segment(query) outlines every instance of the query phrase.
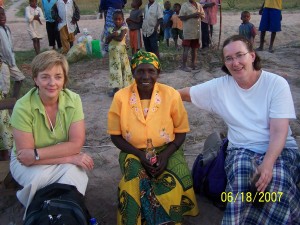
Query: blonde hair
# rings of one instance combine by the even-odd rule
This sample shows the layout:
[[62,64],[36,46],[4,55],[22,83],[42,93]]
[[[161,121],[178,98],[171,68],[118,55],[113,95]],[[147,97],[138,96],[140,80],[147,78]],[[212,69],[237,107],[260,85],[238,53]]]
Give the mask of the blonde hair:
[[55,66],[59,66],[63,69],[64,79],[64,83],[63,87],[65,88],[68,81],[68,78],[69,66],[65,56],[53,50],[49,50],[41,53],[36,56],[33,60],[31,64],[32,68],[32,77],[33,81],[37,77],[40,72],[53,68]]

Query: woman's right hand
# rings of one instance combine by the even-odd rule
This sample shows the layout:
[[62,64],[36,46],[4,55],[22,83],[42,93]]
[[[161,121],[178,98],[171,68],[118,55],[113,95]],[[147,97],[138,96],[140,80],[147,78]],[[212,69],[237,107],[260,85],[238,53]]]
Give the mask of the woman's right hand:
[[152,166],[149,161],[146,157],[146,155],[144,151],[141,151],[141,155],[140,153],[139,156],[138,156],[142,165],[146,171],[147,172],[152,175],[155,173],[155,167]]
[[74,164],[81,167],[86,170],[92,170],[94,166],[94,163],[92,157],[85,153],[80,153],[75,155],[70,156],[70,163]]

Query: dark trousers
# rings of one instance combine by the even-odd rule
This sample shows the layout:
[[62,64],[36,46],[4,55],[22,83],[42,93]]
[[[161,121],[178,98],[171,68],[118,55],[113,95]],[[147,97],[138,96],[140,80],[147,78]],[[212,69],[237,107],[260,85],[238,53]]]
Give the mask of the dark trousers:
[[57,45],[54,43],[57,42],[58,49],[59,48],[63,47],[62,46],[60,38],[60,34],[57,27],[57,23],[55,22],[46,22],[46,28],[48,37],[49,45],[49,46],[53,46]]
[[149,52],[152,52],[156,54],[158,53],[158,46],[157,42],[158,40],[157,36],[157,32],[152,32],[154,33],[149,36],[150,37],[145,37],[143,34],[143,39],[145,50]]
[[202,48],[210,47],[209,46],[210,42],[211,44],[211,39],[213,31],[213,25],[210,25],[206,23],[202,22],[201,21],[201,26],[202,42]]

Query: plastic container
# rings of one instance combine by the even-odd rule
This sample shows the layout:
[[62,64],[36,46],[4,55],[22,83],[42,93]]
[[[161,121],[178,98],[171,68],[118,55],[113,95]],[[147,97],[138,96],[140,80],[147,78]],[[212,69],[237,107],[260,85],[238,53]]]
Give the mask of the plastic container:
[[101,49],[101,41],[99,40],[93,40],[91,41],[92,51],[92,55],[97,58],[101,58],[103,57]]

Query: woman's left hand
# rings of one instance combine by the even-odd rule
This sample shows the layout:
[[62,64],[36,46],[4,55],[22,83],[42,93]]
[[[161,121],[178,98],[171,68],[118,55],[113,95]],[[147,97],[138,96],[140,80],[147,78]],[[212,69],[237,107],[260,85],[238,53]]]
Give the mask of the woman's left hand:
[[19,162],[23,165],[28,166],[32,166],[30,165],[34,164],[35,160],[34,150],[32,149],[22,149],[17,151],[17,158]]
[[169,158],[167,154],[165,153],[167,152],[163,152],[159,154],[157,158],[157,164],[156,162],[157,167],[154,170],[152,174],[153,177],[157,177],[162,174],[166,167],[167,167],[168,159]]
[[273,165],[270,165],[264,162],[262,164],[258,166],[257,171],[260,175],[260,177],[258,181],[256,183],[257,191],[260,192],[264,192],[266,189],[268,185],[272,179],[273,173]]

